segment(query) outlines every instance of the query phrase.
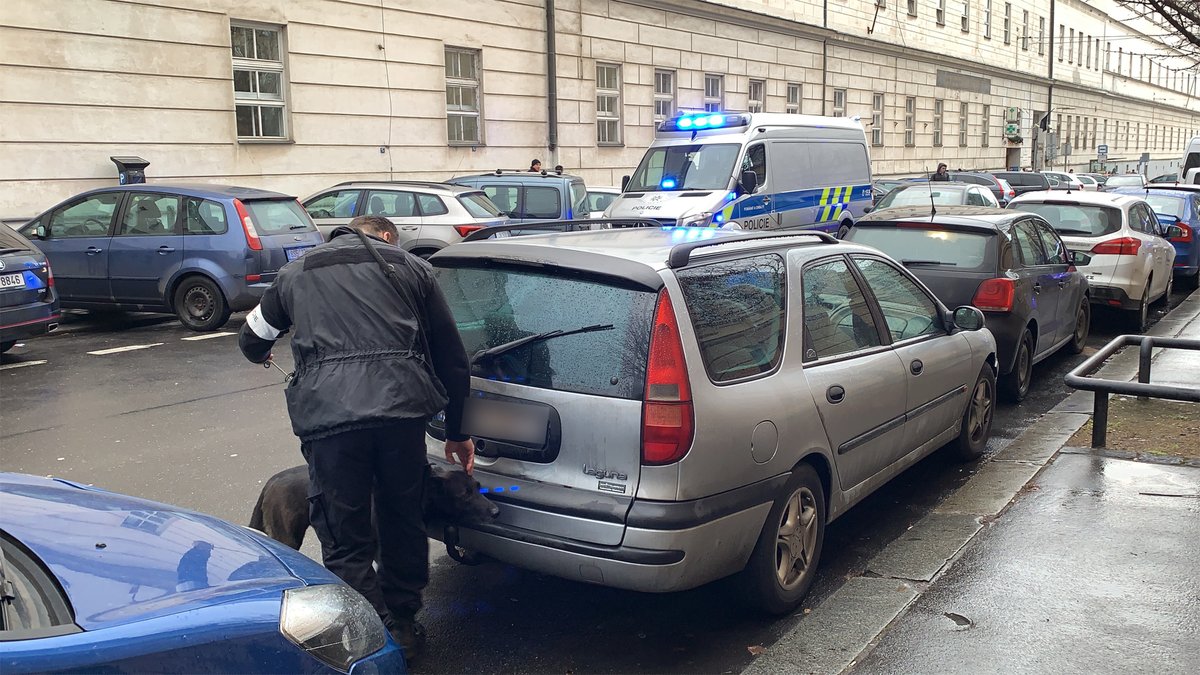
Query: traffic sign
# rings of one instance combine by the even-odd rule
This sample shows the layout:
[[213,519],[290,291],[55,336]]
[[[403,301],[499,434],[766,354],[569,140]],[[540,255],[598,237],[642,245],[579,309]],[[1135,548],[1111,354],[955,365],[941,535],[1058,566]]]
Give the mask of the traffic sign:
[[1107,159],[1108,151],[1108,144],[1100,144],[1097,148],[1097,156],[1099,161],[1104,161]]
[[1062,147],[1062,152],[1060,153],[1064,156],[1070,156],[1072,153],[1072,146],[1070,142],[1065,142]]

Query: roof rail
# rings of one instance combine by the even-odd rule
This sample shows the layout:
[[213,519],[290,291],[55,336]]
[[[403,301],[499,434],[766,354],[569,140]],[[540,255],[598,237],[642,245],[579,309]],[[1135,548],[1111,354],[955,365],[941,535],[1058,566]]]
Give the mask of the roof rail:
[[837,239],[827,233],[819,231],[806,231],[802,232],[758,232],[739,236],[718,238],[706,240],[682,243],[671,248],[667,263],[669,268],[675,269],[689,265],[692,253],[698,249],[740,242],[781,239],[795,237],[812,237],[817,239],[822,243],[833,244],[840,243]]
[[[545,230],[569,232],[611,229],[640,228],[647,227],[662,228],[661,222],[648,218],[604,218],[561,220],[501,225],[488,227],[469,233],[462,241],[467,242],[488,239],[498,234],[517,232],[527,230]],[[529,234],[538,234],[542,232],[533,232]]]
[[342,182],[335,185],[332,187],[339,187],[347,185],[368,183],[375,184],[419,185],[428,186],[453,187],[452,185],[441,181],[403,180],[355,180]]
[[497,168],[490,173],[492,175],[515,174],[513,173],[540,176],[558,176],[565,175],[566,171],[559,171],[543,169],[535,172],[528,169],[519,169]]

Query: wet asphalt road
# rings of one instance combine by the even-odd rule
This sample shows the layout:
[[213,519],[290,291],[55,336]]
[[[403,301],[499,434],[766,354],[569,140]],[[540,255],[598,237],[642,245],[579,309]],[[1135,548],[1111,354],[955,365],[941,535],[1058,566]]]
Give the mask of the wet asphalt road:
[[[65,322],[61,332],[20,345],[0,360],[0,470],[53,475],[203,511],[244,524],[265,478],[302,461],[285,413],[280,372],[245,363],[235,349],[241,314],[224,329],[231,335],[199,335],[181,328],[172,317],[134,314],[97,318],[82,314]],[[728,582],[672,595],[639,594],[570,582],[494,563],[469,568],[450,561],[434,544],[433,568],[423,619],[431,633],[427,651],[416,672],[739,672],[752,658],[746,646],[770,644],[795,623],[793,618],[769,619],[743,608]],[[956,465],[935,454],[900,476],[828,528],[821,569],[805,607],[815,607],[849,576],[860,574],[869,559],[970,477],[974,465]],[[1035,368],[1032,394],[1020,405],[999,406],[988,451],[998,452],[1068,394],[1061,378],[1090,351],[1081,356],[1055,355]],[[1097,311],[1089,346],[1095,349],[1122,332],[1114,314]],[[288,369],[291,356],[281,344],[276,359]],[[311,540],[303,550],[316,554]]]

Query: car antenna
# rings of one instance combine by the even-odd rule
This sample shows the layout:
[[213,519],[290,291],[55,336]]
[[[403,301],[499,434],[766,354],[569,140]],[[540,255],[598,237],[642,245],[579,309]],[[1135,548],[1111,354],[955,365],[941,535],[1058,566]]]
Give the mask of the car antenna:
[[930,195],[931,211],[930,215],[931,219],[936,216],[936,208],[934,198],[933,190],[933,186],[929,184]]

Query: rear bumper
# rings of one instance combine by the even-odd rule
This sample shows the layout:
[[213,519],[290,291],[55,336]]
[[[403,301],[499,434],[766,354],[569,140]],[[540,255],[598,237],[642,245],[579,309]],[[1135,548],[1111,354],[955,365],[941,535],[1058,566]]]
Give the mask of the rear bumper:
[[20,306],[0,309],[0,342],[4,342],[46,334],[56,328],[61,317],[57,302],[53,303],[38,302]]
[[1140,298],[1136,300],[1130,298],[1126,290],[1120,287],[1091,285],[1090,287],[1091,297],[1091,303],[1111,307],[1130,310],[1138,309],[1140,306]]

